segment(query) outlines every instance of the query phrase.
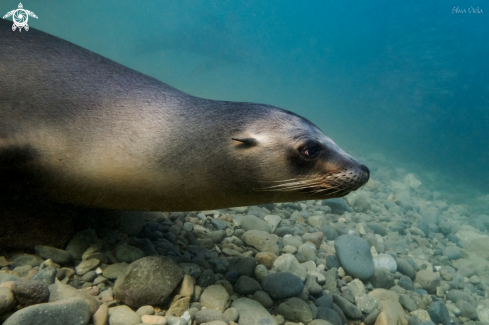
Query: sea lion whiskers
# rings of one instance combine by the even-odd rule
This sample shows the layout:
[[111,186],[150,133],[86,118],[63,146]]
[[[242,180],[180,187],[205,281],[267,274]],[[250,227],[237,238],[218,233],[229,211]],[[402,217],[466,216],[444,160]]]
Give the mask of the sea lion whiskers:
[[297,181],[266,187],[259,189],[254,189],[261,191],[295,191],[311,189],[320,187],[326,189],[332,189],[337,187],[335,186],[326,185],[324,181],[328,176],[323,176],[313,175],[312,177],[304,178],[303,180]]

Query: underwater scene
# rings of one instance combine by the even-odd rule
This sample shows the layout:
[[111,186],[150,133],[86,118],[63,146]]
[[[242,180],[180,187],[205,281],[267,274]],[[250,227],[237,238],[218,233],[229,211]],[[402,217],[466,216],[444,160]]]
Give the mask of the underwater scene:
[[489,325],[489,7],[483,1],[348,1],[166,0],[38,1],[0,0],[0,324],[109,325],[431,325]]

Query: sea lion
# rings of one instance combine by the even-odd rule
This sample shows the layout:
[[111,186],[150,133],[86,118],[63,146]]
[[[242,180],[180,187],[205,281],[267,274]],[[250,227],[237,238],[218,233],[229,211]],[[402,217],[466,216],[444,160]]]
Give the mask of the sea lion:
[[343,196],[365,184],[370,176],[368,168],[343,151],[311,122],[291,112],[269,105],[251,103],[210,100],[189,95],[153,78],[126,67],[67,41],[32,28],[23,34],[10,31],[11,22],[0,20],[0,181],[7,193],[27,193],[69,204],[121,210],[188,211],[279,202],[329,198]]

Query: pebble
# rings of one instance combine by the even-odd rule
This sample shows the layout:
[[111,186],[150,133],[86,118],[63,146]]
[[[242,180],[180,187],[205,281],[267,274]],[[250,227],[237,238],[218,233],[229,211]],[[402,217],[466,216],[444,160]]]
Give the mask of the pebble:
[[230,322],[236,322],[239,316],[238,310],[236,308],[232,307],[230,308],[228,308],[223,314],[226,319]]
[[22,280],[12,283],[11,290],[18,304],[24,306],[28,306],[41,303],[47,301],[49,297],[49,291],[47,286],[43,283],[39,281],[31,280]]
[[396,264],[397,262],[397,271],[398,271],[402,274],[403,274],[414,280],[416,276],[416,271],[410,263],[405,260],[401,259],[397,259]]
[[351,319],[358,319],[362,317],[362,311],[356,306],[350,302],[348,300],[337,294],[333,296],[335,304],[342,310],[345,315],[346,316]]
[[313,320],[311,310],[307,304],[301,299],[293,297],[280,304],[278,308],[278,312],[286,319],[297,322],[308,323]]
[[246,298],[239,298],[232,303],[232,307],[236,308],[239,314],[239,325],[252,325],[261,324],[274,325],[278,325],[276,321],[270,314],[259,302]]
[[100,264],[100,260],[96,259],[89,259],[91,260],[86,260],[81,262],[75,269],[76,269],[76,274],[79,275],[83,275],[88,272],[94,269]]
[[338,313],[334,310],[332,305],[332,308],[323,307],[319,307],[317,308],[318,312],[317,317],[319,319],[325,320],[333,325],[342,325],[344,324],[342,319]]
[[133,325],[140,324],[142,321],[140,316],[130,308],[127,306],[120,306],[109,308],[108,315],[109,313],[109,325]]
[[68,298],[72,298],[73,297],[82,299],[89,307],[90,315],[93,315],[98,309],[100,305],[99,300],[82,291],[76,289],[69,285],[57,282],[53,284],[48,287],[49,291],[49,302],[55,302],[64,300]]
[[198,311],[195,316],[195,321],[199,324],[208,323],[214,321],[222,321],[227,323],[227,319],[220,311],[213,309],[205,309]]
[[63,325],[72,324],[83,325],[88,324],[90,319],[90,309],[84,300],[74,297],[69,298],[54,302],[33,305],[19,310],[10,316],[2,325],[41,325],[45,324],[54,325]]
[[167,324],[167,320],[166,318],[162,316],[148,315],[144,315],[141,317],[141,321],[146,324],[159,324],[163,325]]
[[293,274],[299,277],[303,281],[305,281],[307,274],[307,272],[304,267],[300,265],[299,261],[293,255],[289,254],[283,254],[276,259],[273,265],[272,270],[276,272],[288,272]]
[[79,232],[71,239],[66,248],[66,251],[70,253],[75,260],[80,260],[84,252],[97,240],[97,236],[95,230],[91,229],[87,229]]
[[155,309],[152,306],[148,305],[146,306],[142,306],[137,309],[136,313],[141,317],[143,317],[145,315],[153,315],[155,313]]
[[456,248],[458,247],[451,246],[447,246],[442,249],[442,255],[446,256],[450,260],[454,260],[458,259],[462,257],[460,249]]
[[270,273],[266,267],[264,265],[260,264],[256,266],[255,270],[254,275],[257,280],[261,282],[263,279],[264,278],[270,274]]
[[373,257],[374,264],[375,268],[385,268],[389,270],[389,271],[393,273],[397,271],[397,264],[394,258],[389,254],[380,254]]
[[55,263],[62,264],[66,264],[70,263],[72,259],[72,255],[68,252],[67,251],[52,247],[46,246],[37,245],[35,248],[36,254],[40,256],[41,258],[46,259],[50,259]]
[[270,295],[273,299],[278,300],[285,299],[299,295],[302,291],[304,287],[303,280],[296,275],[292,273],[288,272],[280,272],[271,274],[264,278],[261,283],[263,290]]
[[44,262],[44,260],[38,256],[29,254],[17,254],[12,256],[9,260],[9,267],[13,269],[19,266],[29,265],[33,267],[38,266],[42,263]]
[[279,254],[279,248],[277,244],[278,236],[273,234],[269,234],[268,232],[257,230],[249,230],[242,235],[241,238],[245,243],[255,248],[261,252],[268,252],[277,255]]
[[262,288],[259,282],[252,278],[247,276],[240,276],[236,282],[234,286],[234,290],[238,293],[244,295],[251,295],[258,291],[262,290]]
[[119,262],[131,263],[145,256],[144,252],[140,249],[136,247],[129,245],[124,244],[122,245],[118,245],[115,250],[115,256]]
[[361,280],[367,280],[373,275],[374,267],[373,258],[370,249],[370,247],[366,241],[359,237],[352,235],[342,235],[335,240],[334,245],[342,267],[344,268],[347,273]]
[[15,307],[15,300],[14,296],[12,292],[9,288],[5,287],[0,287],[0,315],[2,315]]
[[376,268],[373,273],[372,277],[370,279],[371,284],[376,288],[380,288],[389,289],[394,286],[395,282],[394,280],[394,276],[388,269],[384,268]]
[[269,252],[260,252],[255,255],[255,259],[257,263],[257,264],[261,264],[265,266],[267,269],[271,269],[273,266],[274,261],[277,259],[277,255]]
[[260,303],[263,307],[268,308],[272,307],[273,305],[273,301],[269,294],[263,291],[256,291],[253,295],[253,300],[254,300]]
[[449,325],[451,324],[450,318],[448,310],[446,306],[443,302],[439,301],[436,301],[431,304],[428,310],[429,315],[432,321],[436,323],[436,324]]
[[417,273],[414,282],[414,283],[418,284],[425,290],[429,293],[432,294],[432,293],[436,293],[436,288],[440,285],[441,281],[439,272],[433,272],[429,270],[422,270],[418,272]]
[[224,287],[220,285],[212,285],[204,289],[200,297],[200,302],[203,306],[208,308],[215,309],[221,312],[224,312],[228,306],[229,302],[228,301],[229,297],[228,293]]
[[197,284],[202,287],[207,287],[216,283],[217,279],[217,277],[212,270],[208,269],[207,269],[205,270],[204,270],[198,279]]
[[130,264],[119,276],[114,286],[114,297],[130,306],[137,307],[145,305],[161,305],[164,301],[173,291],[183,278],[183,272],[169,257],[155,256],[148,256],[140,259]]
[[241,228],[246,231],[252,230],[263,231],[268,233],[272,232],[271,231],[270,227],[267,222],[255,216],[251,215],[247,215],[242,217],[241,222]]
[[95,313],[92,318],[93,320],[93,324],[96,325],[106,325],[108,320],[108,307],[105,303],[101,305]]

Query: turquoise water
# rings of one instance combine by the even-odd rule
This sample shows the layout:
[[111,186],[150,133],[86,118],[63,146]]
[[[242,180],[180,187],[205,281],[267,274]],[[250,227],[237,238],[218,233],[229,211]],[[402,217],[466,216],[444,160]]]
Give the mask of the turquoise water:
[[[268,103],[293,111],[310,119],[347,151],[357,156],[366,157],[373,153],[381,153],[389,160],[409,170],[432,175],[433,186],[460,193],[459,183],[477,190],[479,194],[489,194],[489,42],[489,7],[482,2],[462,1],[407,1],[399,2],[375,1],[366,3],[317,1],[204,1],[198,0],[120,1],[24,1],[24,8],[35,12],[39,19],[29,18],[30,26],[61,37],[163,81],[191,94],[207,98]],[[0,0],[1,15],[18,7],[18,1]],[[469,13],[471,6],[484,12]]]

